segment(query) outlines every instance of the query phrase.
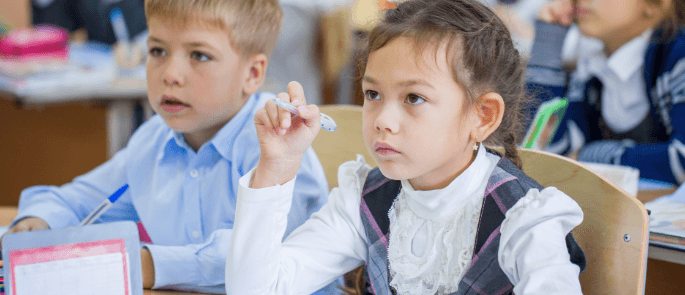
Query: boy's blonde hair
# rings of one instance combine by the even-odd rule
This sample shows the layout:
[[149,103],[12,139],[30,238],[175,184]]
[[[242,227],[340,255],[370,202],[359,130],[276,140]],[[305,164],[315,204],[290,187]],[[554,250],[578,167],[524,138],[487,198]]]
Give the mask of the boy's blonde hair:
[[282,11],[277,0],[145,0],[145,14],[148,21],[153,17],[158,17],[167,21],[171,21],[180,26],[184,26],[191,22],[198,22],[227,31],[232,46],[244,59],[256,54],[262,53],[269,57],[277,41],[281,26]]

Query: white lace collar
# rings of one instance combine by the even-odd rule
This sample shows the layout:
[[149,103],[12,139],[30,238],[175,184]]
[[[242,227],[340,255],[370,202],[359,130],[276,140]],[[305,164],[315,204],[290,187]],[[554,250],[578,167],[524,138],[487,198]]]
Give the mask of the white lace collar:
[[496,156],[488,157],[482,146],[473,163],[466,170],[444,189],[429,191],[415,191],[408,182],[403,181],[403,187],[389,213],[390,225],[390,234],[388,252],[388,258],[390,262],[390,285],[400,294],[420,294],[424,295],[449,294],[457,291],[459,282],[470,266],[483,196],[489,173],[494,168]]

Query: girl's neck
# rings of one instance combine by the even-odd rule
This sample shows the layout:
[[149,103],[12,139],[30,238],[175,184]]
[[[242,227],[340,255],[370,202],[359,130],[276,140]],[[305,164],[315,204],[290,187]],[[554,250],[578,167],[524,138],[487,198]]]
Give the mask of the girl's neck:
[[435,177],[426,175],[422,177],[407,180],[415,190],[422,191],[437,190],[442,189],[448,186],[468,169],[475,160],[478,154],[478,150],[474,150],[465,165],[463,163],[461,168],[450,175],[438,181],[435,181]]
[[617,36],[614,38],[609,37],[602,40],[604,47],[604,52],[607,57],[611,57],[616,51],[629,42],[642,34],[649,29],[649,28],[642,31],[624,35],[625,36]]

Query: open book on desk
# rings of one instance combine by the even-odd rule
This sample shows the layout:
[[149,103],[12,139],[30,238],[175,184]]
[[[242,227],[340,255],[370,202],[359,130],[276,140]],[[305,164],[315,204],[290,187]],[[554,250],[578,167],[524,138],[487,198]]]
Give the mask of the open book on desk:
[[685,185],[681,185],[673,194],[664,196],[645,203],[645,207],[651,211],[649,228],[650,232],[650,244],[669,248],[673,248],[685,251]]

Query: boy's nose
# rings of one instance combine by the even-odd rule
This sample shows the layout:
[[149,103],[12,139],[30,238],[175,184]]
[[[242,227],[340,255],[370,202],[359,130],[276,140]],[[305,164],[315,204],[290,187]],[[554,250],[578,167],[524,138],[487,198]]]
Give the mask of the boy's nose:
[[170,86],[176,85],[177,86],[181,86],[184,84],[183,77],[183,67],[179,62],[172,58],[168,62],[167,66],[164,71],[162,79],[165,85]]

